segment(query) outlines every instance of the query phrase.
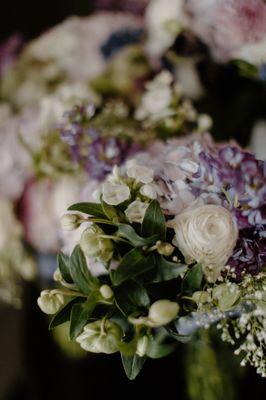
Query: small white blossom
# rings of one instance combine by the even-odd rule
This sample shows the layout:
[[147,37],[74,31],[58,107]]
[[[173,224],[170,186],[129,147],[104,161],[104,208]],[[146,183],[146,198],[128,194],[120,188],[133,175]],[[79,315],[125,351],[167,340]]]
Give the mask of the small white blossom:
[[148,184],[152,182],[153,180],[154,175],[154,171],[152,169],[145,166],[139,165],[137,164],[136,160],[130,160],[127,164],[126,166],[127,172],[128,177],[135,179],[138,182],[145,183],[143,184]]
[[103,184],[103,199],[107,204],[112,205],[116,205],[120,204],[129,199],[130,195],[130,190],[128,186],[124,184],[117,183],[113,183],[108,181]]
[[138,200],[136,200],[130,204],[125,211],[125,214],[130,223],[134,222],[141,223],[142,223],[144,216],[149,204],[147,203],[142,202]]

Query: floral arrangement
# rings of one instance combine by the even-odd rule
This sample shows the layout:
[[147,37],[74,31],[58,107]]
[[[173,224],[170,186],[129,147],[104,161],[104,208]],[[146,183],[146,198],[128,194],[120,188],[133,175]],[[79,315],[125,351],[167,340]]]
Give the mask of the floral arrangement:
[[65,230],[75,231],[72,240],[72,253],[58,253],[58,268],[54,276],[59,285],[56,289],[42,291],[37,303],[45,313],[54,315],[50,323],[50,329],[70,320],[70,338],[78,342],[82,348],[89,352],[110,354],[120,351],[124,368],[128,377],[133,380],[141,369],[146,359],[164,357],[175,350],[178,342],[187,342],[197,329],[215,324],[221,331],[222,339],[238,346],[236,353],[244,352],[243,365],[249,363],[255,366],[258,373],[265,377],[265,291],[266,277],[264,269],[266,260],[265,235],[265,163],[233,144],[216,145],[208,134],[195,134],[183,139],[172,139],[165,143],[157,141],[145,151],[128,158],[120,167],[115,165],[112,171],[98,187],[94,195],[99,201],[78,203],[69,207],[70,212],[62,217],[62,225]]
[[[54,337],[60,338],[61,347],[79,355],[82,350],[97,353],[120,352],[127,376],[134,380],[147,358],[162,358],[176,350],[179,342],[186,342],[187,381],[209,386],[208,376],[217,375],[223,384],[214,350],[206,339],[213,330],[225,341],[233,345],[242,357],[241,365],[251,364],[265,377],[265,270],[266,256],[265,233],[265,161],[265,111],[262,106],[265,102],[265,72],[266,8],[263,0],[210,1],[178,0],[94,0],[92,6],[99,10],[117,10],[97,12],[88,17],[71,17],[26,44],[19,33],[0,46],[0,133],[1,137],[0,206],[0,300],[19,307],[22,280],[36,279],[41,288],[50,288],[41,292],[38,304],[44,312],[53,316],[50,324]],[[232,133],[246,145],[244,138],[254,125],[252,146],[257,156],[231,142],[216,144],[208,133],[213,126],[214,138],[227,139]],[[206,358],[210,373],[191,370],[197,358]],[[221,98],[231,85],[234,95],[221,102]],[[66,331],[69,326],[72,343],[68,347]],[[71,203],[68,214],[60,218]],[[55,255],[59,250],[57,271]],[[199,337],[203,338],[201,346],[197,345]]]

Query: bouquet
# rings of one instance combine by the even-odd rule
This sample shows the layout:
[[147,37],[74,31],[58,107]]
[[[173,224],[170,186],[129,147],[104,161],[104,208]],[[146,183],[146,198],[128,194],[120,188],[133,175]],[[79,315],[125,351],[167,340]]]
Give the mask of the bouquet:
[[43,312],[53,315],[50,324],[50,329],[70,320],[69,336],[88,352],[111,354],[120,351],[125,372],[130,379],[135,379],[148,357],[154,359],[166,356],[175,350],[179,342],[186,343],[199,328],[208,328],[213,325],[220,329],[222,339],[237,346],[236,354],[245,353],[240,365],[253,364],[261,375],[265,377],[265,291],[266,277],[264,268],[266,260],[265,231],[265,162],[259,160],[233,143],[215,144],[209,134],[196,133],[185,138],[171,139],[165,143],[156,141],[145,150],[127,158],[120,166],[114,165],[112,171],[97,187],[93,197],[98,201],[77,203],[69,207],[69,212],[62,217],[62,227],[70,232],[66,239],[68,251],[58,253],[58,268],[54,275],[58,288],[42,291],[38,303]]

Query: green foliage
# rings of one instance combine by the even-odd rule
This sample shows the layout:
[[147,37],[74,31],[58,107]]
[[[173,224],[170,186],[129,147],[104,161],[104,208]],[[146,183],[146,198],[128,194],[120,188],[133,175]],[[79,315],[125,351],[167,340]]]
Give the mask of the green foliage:
[[125,281],[133,278],[146,272],[154,267],[153,255],[145,256],[140,249],[134,248],[124,256],[122,260],[116,270],[111,272],[111,279],[114,286],[118,286]]
[[166,237],[166,231],[165,218],[162,211],[158,201],[153,200],[150,204],[146,211],[143,221],[141,230],[144,237],[148,237],[159,234],[159,238],[163,241],[165,241]]
[[106,215],[103,210],[101,204],[88,202],[84,202],[80,203],[77,203],[73,205],[68,208],[69,211],[76,211],[80,212],[93,216],[100,218],[106,218]]
[[188,267],[184,264],[179,263],[175,263],[167,261],[163,256],[159,256],[156,261],[156,273],[152,280],[152,283],[156,283],[170,280],[174,279],[178,277],[182,274],[185,273]]
[[57,256],[57,264],[60,272],[64,280],[69,283],[73,282],[72,279],[70,271],[70,262],[69,257],[65,255],[61,252],[59,252]]
[[81,292],[89,296],[93,291],[97,290],[99,286],[99,282],[97,278],[93,277],[88,268],[85,257],[78,244],[71,255],[70,260],[70,271],[73,281],[77,286]]
[[159,238],[159,234],[156,234],[152,236],[147,238],[143,238],[137,234],[132,226],[127,224],[118,224],[118,229],[116,233],[118,236],[126,239],[135,247],[142,247],[154,244]]
[[146,360],[146,357],[141,357],[136,354],[133,356],[126,356],[122,354],[121,355],[122,361],[125,372],[127,376],[130,380],[134,380],[140,372]]
[[70,319],[70,339],[73,340],[80,334],[84,327],[87,323],[97,303],[97,296],[93,294],[92,294],[87,298],[86,302],[73,305],[71,312]]
[[185,293],[192,293],[195,291],[200,289],[203,277],[203,273],[202,268],[200,264],[195,264],[187,273],[182,283],[182,291]]
[[115,297],[116,303],[118,307],[125,316],[129,315],[141,307],[148,307],[150,303],[149,295],[148,295],[147,291],[143,286],[138,283],[134,281],[128,281],[118,287],[115,291]]

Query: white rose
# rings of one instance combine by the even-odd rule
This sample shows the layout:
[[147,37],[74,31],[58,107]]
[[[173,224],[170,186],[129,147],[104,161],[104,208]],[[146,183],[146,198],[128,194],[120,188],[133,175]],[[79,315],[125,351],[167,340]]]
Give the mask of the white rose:
[[228,210],[223,207],[216,205],[204,205],[197,208],[188,210],[176,216],[173,222],[173,226],[175,231],[175,237],[172,243],[177,246],[183,254],[188,264],[194,261],[201,263],[206,279],[211,282],[215,282],[219,276],[228,259],[232,253],[236,243],[238,235],[238,231],[231,214]]
[[117,205],[124,202],[125,201],[130,197],[130,190],[128,186],[124,184],[118,184],[107,181],[103,185],[103,199],[107,204],[112,205]]
[[127,164],[126,166],[127,172],[128,177],[132,178],[139,182],[146,184],[150,183],[153,181],[154,173],[152,169],[144,166],[138,165],[135,160],[130,160]]
[[57,293],[52,292],[54,291],[45,290],[43,291],[42,291],[40,296],[37,300],[38,305],[43,312],[47,314],[55,314],[64,304],[64,298],[63,294]]
[[130,223],[135,222],[142,223],[145,213],[148,207],[148,203],[144,203],[138,200],[135,200],[129,205],[125,211],[125,214]]

